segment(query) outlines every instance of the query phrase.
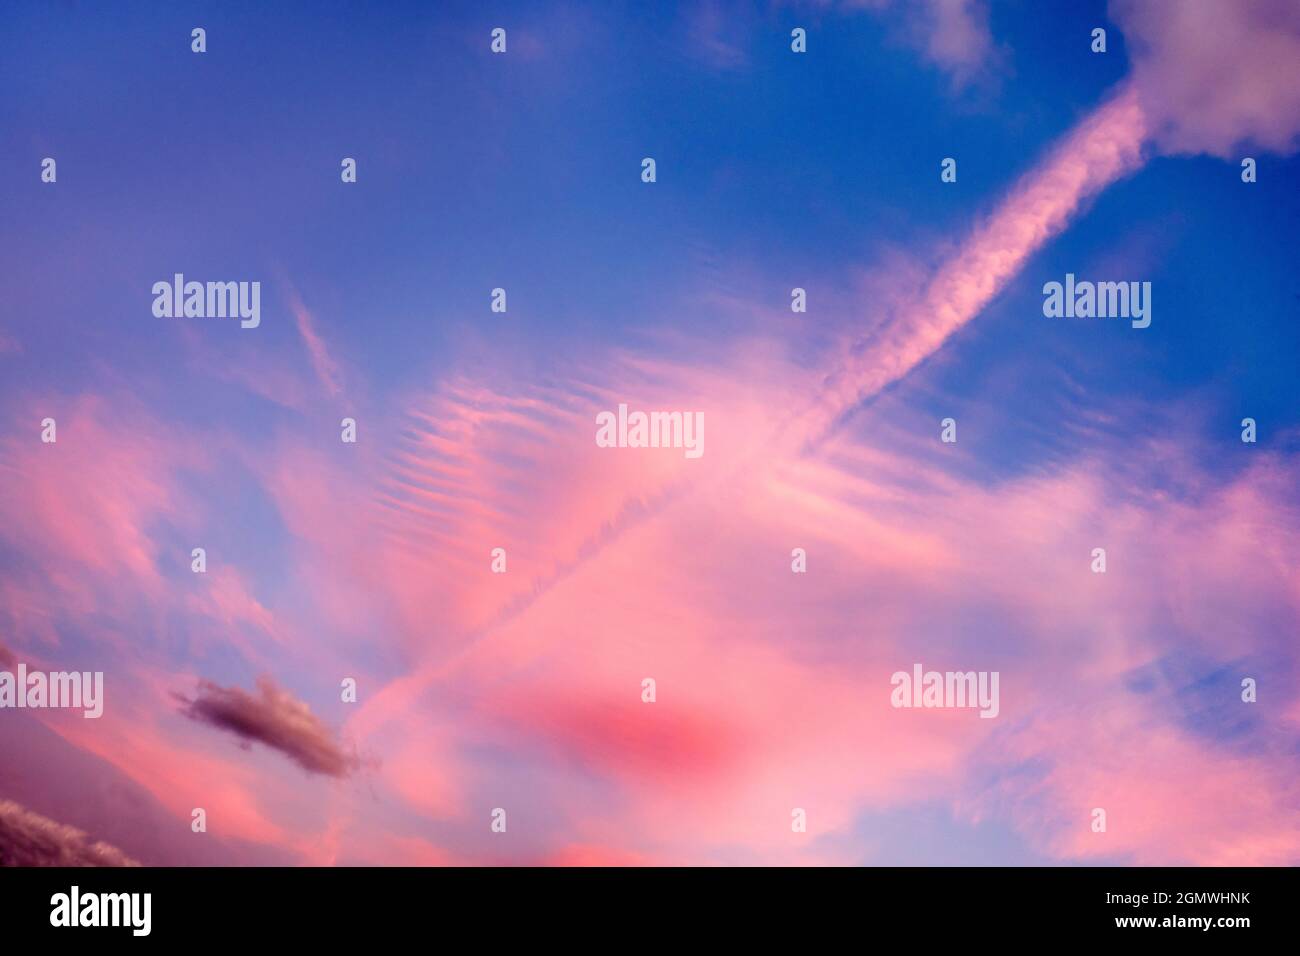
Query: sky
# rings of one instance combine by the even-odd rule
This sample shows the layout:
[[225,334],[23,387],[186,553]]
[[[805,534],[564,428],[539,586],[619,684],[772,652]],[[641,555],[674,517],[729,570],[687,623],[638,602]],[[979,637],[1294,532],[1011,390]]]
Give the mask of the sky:
[[[1300,862],[1300,407],[1296,400],[1300,146],[1300,9],[1285,0],[700,3],[148,4],[9,3],[0,42],[0,670],[103,672],[103,717],[68,708],[0,709],[0,861],[228,865],[1295,865]],[[704,452],[599,445],[597,415],[620,407],[703,415]],[[1150,322],[1044,315],[1045,283],[1086,280],[1150,283]],[[1000,675],[999,710],[895,707],[893,674],[924,669]],[[155,282],[260,282],[260,319],[155,315]]]

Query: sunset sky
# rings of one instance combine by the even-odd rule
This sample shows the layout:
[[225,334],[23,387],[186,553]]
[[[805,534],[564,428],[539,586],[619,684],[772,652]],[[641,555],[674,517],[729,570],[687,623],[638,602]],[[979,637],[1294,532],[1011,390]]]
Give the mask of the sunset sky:
[[[1300,272],[1300,8],[1293,0],[716,2],[681,3],[167,4],[8,3],[0,18],[0,668],[104,672],[105,712],[0,709],[0,836],[77,849],[97,841],[142,864],[1300,865]],[[1000,673],[1000,713],[891,707],[891,675],[914,666]],[[619,407],[703,412],[705,451],[596,447],[596,416]],[[262,321],[153,315],[151,287],[179,273],[198,281],[260,281]],[[1044,283],[1083,280],[1151,282],[1152,321],[1044,317]],[[493,27],[507,30],[507,53],[489,50]],[[356,419],[357,443],[340,441],[341,419]]]

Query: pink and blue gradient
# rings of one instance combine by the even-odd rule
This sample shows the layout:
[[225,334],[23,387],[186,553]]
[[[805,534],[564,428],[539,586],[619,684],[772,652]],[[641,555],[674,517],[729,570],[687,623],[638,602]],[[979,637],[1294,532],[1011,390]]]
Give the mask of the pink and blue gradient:
[[[0,327],[0,644],[32,667],[106,672],[105,717],[0,710],[0,794],[152,864],[1300,864],[1300,409],[1295,405],[1300,21],[1289,3],[1052,5],[700,2],[648,11],[635,4],[250,8],[125,5],[111,13],[18,3],[0,34],[0,182],[6,183]],[[203,680],[252,692],[262,675],[306,705],[360,761],[351,774],[310,773],[275,748],[186,716],[178,702]],[[1043,318],[1040,286],[1065,274],[1153,283],[1153,325]],[[1001,715],[892,709],[889,676],[912,666],[1001,672]],[[263,323],[153,317],[150,286],[173,275],[263,282]],[[594,415],[618,405],[705,412],[705,453],[596,448]],[[492,27],[508,28],[509,54],[488,53]],[[939,420],[958,419],[958,444],[939,443]],[[1089,53],[1095,25],[1108,27],[1110,52]],[[358,158],[358,183],[339,182],[341,157]],[[809,54],[789,53],[793,27],[808,29]],[[58,184],[39,183],[42,157],[58,159]],[[808,314],[789,312],[792,287],[808,289]],[[189,52],[191,27],[207,28],[208,53]],[[358,420],[358,444],[338,441],[343,416]],[[959,183],[939,182],[945,156],[959,159]],[[1238,161],[1257,158],[1259,182],[1242,184]],[[494,286],[508,289],[509,313],[489,312]],[[641,157],[657,158],[658,183],[640,182]],[[58,444],[39,442],[42,418],[58,420]],[[1092,548],[1107,548],[1108,574],[1090,573]],[[1259,420],[1259,443],[1239,441],[1245,416]],[[192,547],[207,549],[208,573],[190,573]],[[1259,681],[1259,703],[1240,702],[1245,676]],[[793,547],[807,549],[808,573],[790,573]],[[358,703],[339,701],[343,678],[358,680]],[[508,550],[508,573],[489,572],[495,547]],[[209,833],[190,833],[194,807],[206,809]],[[507,834],[489,830],[494,807],[508,810]],[[1092,807],[1107,809],[1107,833],[1090,831]],[[808,833],[790,831],[793,807],[807,810]],[[657,680],[657,702],[641,703],[642,678]]]

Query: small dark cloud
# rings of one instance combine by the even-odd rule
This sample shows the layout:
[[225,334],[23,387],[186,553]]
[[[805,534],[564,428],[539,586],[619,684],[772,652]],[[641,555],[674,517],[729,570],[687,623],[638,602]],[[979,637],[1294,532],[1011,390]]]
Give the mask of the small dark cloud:
[[258,678],[256,695],[236,687],[224,688],[212,682],[201,679],[195,698],[175,695],[183,704],[182,712],[190,718],[231,732],[240,737],[246,746],[256,741],[284,753],[307,771],[337,777],[346,777],[361,767],[361,762],[355,752],[345,748],[335,733],[310,711],[309,706],[278,686],[269,676]]
[[109,844],[92,840],[85,832],[37,814],[10,800],[0,800],[0,866],[107,867],[140,866],[137,862]]

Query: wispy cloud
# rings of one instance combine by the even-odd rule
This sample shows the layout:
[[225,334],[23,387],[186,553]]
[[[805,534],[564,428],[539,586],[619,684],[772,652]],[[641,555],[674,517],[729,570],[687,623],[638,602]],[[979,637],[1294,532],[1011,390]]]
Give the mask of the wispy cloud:
[[312,366],[319,382],[331,396],[337,396],[341,391],[341,379],[339,366],[331,356],[325,342],[317,331],[315,319],[305,305],[296,289],[288,283],[287,295],[290,307],[295,319],[297,329],[308,352]]
[[1239,149],[1255,147],[1278,153],[1292,153],[1300,144],[1300,6],[1289,0],[1244,0],[1240,2],[1185,2],[1173,0],[1112,0],[1110,8],[1132,52],[1134,85],[1159,147],[1168,153],[1210,153],[1226,159],[1240,159]]

